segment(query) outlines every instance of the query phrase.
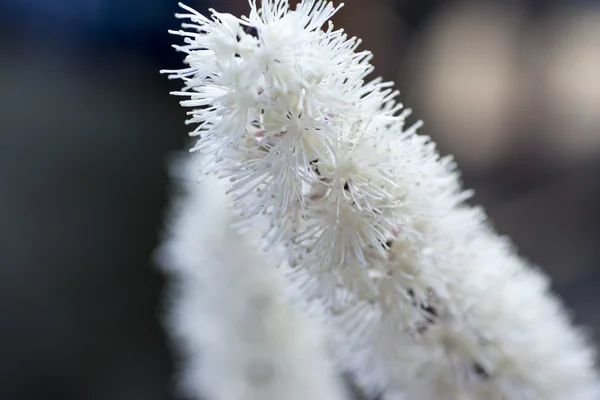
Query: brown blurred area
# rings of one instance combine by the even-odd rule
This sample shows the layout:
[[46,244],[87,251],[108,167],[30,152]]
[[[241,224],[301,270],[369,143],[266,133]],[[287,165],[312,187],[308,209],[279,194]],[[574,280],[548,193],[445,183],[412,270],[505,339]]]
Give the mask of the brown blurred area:
[[[156,271],[150,256],[159,240],[163,215],[170,191],[165,169],[170,153],[185,148],[184,112],[167,93],[178,86],[157,73],[160,68],[177,68],[182,58],[170,49],[166,29],[177,27],[175,2],[131,0],[8,0],[0,4],[0,172],[0,383],[0,399],[173,399],[171,380],[173,364],[161,322],[163,277]],[[547,271],[578,323],[588,326],[598,340],[600,324],[600,1],[512,0],[350,0],[335,18],[336,25],[363,39],[363,47],[373,51],[376,74],[397,82],[401,101],[415,111],[412,118],[426,121],[422,133],[433,137],[443,153],[453,153],[463,173],[465,186],[477,190],[473,203],[482,204],[500,233],[512,237],[522,255]],[[247,0],[188,1],[204,12],[209,5],[223,12],[246,14]]]

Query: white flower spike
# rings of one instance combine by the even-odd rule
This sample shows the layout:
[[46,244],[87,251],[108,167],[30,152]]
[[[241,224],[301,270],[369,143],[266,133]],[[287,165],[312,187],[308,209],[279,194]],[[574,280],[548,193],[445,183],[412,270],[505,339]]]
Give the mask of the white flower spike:
[[549,293],[547,279],[515,254],[516,250],[490,227],[483,212],[464,203],[471,193],[462,189],[452,158],[439,156],[430,138],[415,133],[421,122],[406,128],[404,122],[410,111],[395,102],[391,83],[376,79],[364,82],[372,70],[370,52],[356,50],[361,41],[335,29],[329,19],[340,9],[328,1],[304,0],[293,10],[285,0],[264,0],[260,6],[253,0],[248,18],[213,12],[210,19],[185,6],[183,31],[172,32],[184,37],[184,44],[175,48],[186,53],[187,69],[165,72],[184,81],[184,88],[174,94],[188,98],[181,105],[191,108],[189,123],[193,125],[201,175],[213,174],[222,180],[217,185],[211,178],[199,184],[206,190],[225,192],[232,203],[230,212],[240,220],[234,225],[252,248],[269,250],[262,256],[279,262],[291,292],[303,294],[289,299],[290,303],[319,302],[319,319],[327,325],[332,351],[341,368],[351,371],[366,393],[382,393],[388,398],[445,400],[456,399],[592,400],[600,398],[594,351],[581,334],[572,327],[561,304]]

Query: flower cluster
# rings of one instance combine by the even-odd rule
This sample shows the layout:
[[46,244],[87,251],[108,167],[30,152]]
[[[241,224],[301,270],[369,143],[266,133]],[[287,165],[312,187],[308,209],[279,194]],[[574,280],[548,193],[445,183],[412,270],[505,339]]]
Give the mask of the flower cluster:
[[192,21],[183,26],[189,30],[174,32],[185,37],[185,45],[176,48],[187,53],[186,61],[190,68],[170,72],[172,77],[183,79],[186,84],[183,90],[173,94],[190,97],[181,104],[192,109],[189,123],[198,124],[192,135],[199,138],[193,150],[201,153],[204,161],[202,173],[213,173],[231,181],[230,192],[243,216],[266,214],[270,219],[272,242],[284,236],[295,244],[299,252],[309,252],[324,265],[334,268],[344,264],[358,263],[366,268],[371,257],[385,257],[389,246],[385,244],[399,230],[393,215],[403,206],[401,190],[396,183],[399,154],[389,145],[389,138],[400,135],[404,118],[408,113],[397,115],[401,106],[393,101],[398,92],[390,90],[391,83],[375,80],[365,84],[364,79],[372,70],[370,52],[355,52],[360,41],[334,29],[331,21],[323,31],[324,24],[339,9],[324,1],[304,1],[292,12],[285,1],[265,1],[259,10],[253,2],[250,16],[242,19],[213,11],[212,20],[184,6],[189,13],[178,16]]
[[439,156],[430,138],[415,133],[421,122],[404,127],[411,110],[402,110],[391,83],[376,79],[365,81],[372,70],[370,52],[357,50],[361,40],[350,38],[327,21],[340,9],[323,0],[303,0],[293,11],[286,0],[263,0],[261,8],[252,0],[250,16],[239,18],[213,11],[210,19],[185,6],[183,30],[172,32],[184,37],[184,44],[175,48],[186,53],[186,69],[165,72],[186,83],[183,89],[173,94],[186,97],[181,104],[190,108],[188,123],[197,125],[191,135],[198,139],[193,150],[201,154],[200,172],[221,178],[238,216],[242,216],[240,231],[263,230],[252,245],[288,255],[284,265],[290,285],[301,291],[307,300],[318,300],[323,306],[334,337],[342,337],[334,352],[345,368],[353,370],[363,388],[422,399],[460,398],[465,399],[592,399],[599,391],[593,366],[594,354],[570,325],[559,303],[548,293],[546,279],[515,255],[515,250],[489,227],[481,210],[464,205],[471,192],[463,190],[452,158]]

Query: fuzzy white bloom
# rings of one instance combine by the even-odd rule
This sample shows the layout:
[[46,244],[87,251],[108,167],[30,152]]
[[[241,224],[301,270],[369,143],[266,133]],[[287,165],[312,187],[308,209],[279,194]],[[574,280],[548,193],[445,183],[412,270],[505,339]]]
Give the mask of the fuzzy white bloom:
[[251,246],[252,240],[231,228],[233,217],[223,205],[229,201],[224,195],[222,186],[215,184],[213,188],[222,191],[210,192],[210,181],[200,185],[195,181],[191,160],[176,166],[174,170],[185,193],[175,206],[173,218],[167,239],[158,252],[160,264],[175,278],[172,284],[171,309],[168,324],[185,361],[182,379],[182,391],[191,398],[222,400],[306,400],[345,400],[343,386],[328,357],[319,323],[308,318],[303,303],[292,305],[289,300],[295,297],[273,259]]
[[429,138],[415,133],[420,123],[405,129],[404,122],[410,111],[395,103],[391,84],[378,79],[364,82],[371,69],[369,52],[355,52],[360,41],[325,23],[339,9],[327,1],[304,0],[292,11],[285,0],[264,0],[260,8],[252,0],[249,18],[214,12],[211,20],[189,8],[180,17],[192,21],[183,25],[184,45],[175,47],[186,53],[187,69],[166,72],[185,81],[184,89],[174,94],[189,97],[181,103],[191,109],[189,122],[198,125],[191,135],[199,137],[194,150],[202,154],[201,174],[214,174],[221,179],[242,222],[235,227],[264,238],[255,246],[288,256],[282,266],[290,287],[301,290],[306,300],[319,300],[325,310],[337,359],[343,368],[351,369],[365,391],[410,399],[600,399],[594,352],[579,332],[572,327],[561,305],[548,291],[547,279],[519,257],[508,241],[498,236],[489,226],[482,211],[463,204],[471,193],[463,191],[452,158],[441,158]]

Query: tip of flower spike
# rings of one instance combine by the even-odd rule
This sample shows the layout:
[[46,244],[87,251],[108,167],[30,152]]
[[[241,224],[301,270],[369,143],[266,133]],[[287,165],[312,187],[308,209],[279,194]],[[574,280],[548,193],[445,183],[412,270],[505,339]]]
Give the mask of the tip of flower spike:
[[178,2],[178,6],[196,15],[200,14],[194,9],[188,6],[181,2]]
[[416,133],[416,131],[424,125],[424,122],[421,120],[417,120],[412,126],[406,130],[407,133],[412,134]]
[[405,119],[412,114],[412,109],[408,108],[405,108],[402,112],[398,117],[398,118],[403,119]]

